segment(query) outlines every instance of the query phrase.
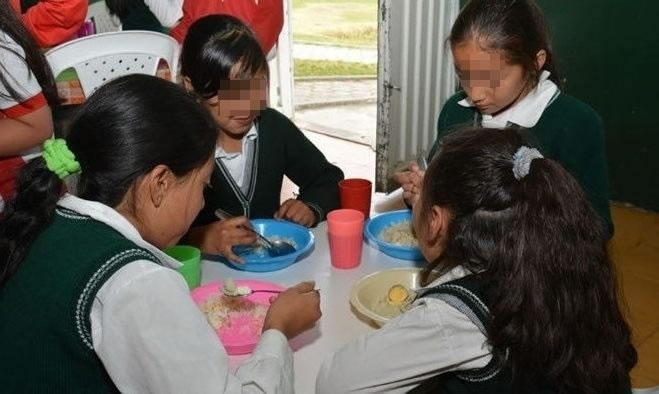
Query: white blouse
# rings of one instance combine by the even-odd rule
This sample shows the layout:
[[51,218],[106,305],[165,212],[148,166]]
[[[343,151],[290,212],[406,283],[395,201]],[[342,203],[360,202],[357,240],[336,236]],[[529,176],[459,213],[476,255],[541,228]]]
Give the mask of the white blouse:
[[173,27],[182,19],[183,15],[182,7],[183,5],[183,0],[145,0],[145,3],[149,9],[163,26],[169,28]]
[[57,204],[107,224],[127,238],[156,255],[165,266],[142,260],[127,264],[110,277],[97,293],[90,315],[94,348],[115,385],[124,393],[293,393],[293,355],[285,336],[277,330],[266,331],[250,357],[242,363],[233,375],[229,369],[229,359],[217,336],[191,298],[185,281],[175,270],[180,264],[142,239],[135,227],[115,210],[102,204],[66,195]]
[[[490,351],[486,344],[486,337],[465,315],[443,301],[432,298],[422,298],[414,303],[412,309],[393,319],[382,327],[345,345],[325,359],[316,381],[316,394],[364,393],[386,393],[391,394],[406,393],[427,379],[440,373],[484,367],[491,359]],[[432,283],[430,287],[466,276],[469,272],[459,266]]]

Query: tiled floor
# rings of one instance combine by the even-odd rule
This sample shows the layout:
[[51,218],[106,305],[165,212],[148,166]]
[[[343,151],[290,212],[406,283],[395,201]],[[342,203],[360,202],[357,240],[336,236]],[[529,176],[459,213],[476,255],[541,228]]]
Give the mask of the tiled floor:
[[646,387],[659,386],[659,214],[647,212],[614,204],[612,212],[616,228],[614,237],[611,244],[611,252],[618,271],[622,294],[628,308],[629,319],[633,329],[634,341],[639,357],[639,362],[632,372],[632,382],[634,387]]

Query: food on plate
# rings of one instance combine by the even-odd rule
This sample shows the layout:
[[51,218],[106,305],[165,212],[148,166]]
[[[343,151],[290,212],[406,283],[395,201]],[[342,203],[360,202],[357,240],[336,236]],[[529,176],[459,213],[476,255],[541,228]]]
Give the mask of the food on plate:
[[403,221],[394,222],[389,226],[383,229],[378,236],[380,240],[397,246],[412,247],[418,247],[418,240],[415,235],[410,220],[401,220]]
[[263,304],[249,300],[247,297],[238,297],[228,296],[222,293],[218,293],[210,297],[202,304],[200,308],[213,328],[221,332],[228,329],[237,330],[239,334],[243,335],[256,336],[260,335],[268,309],[268,305]]
[[[247,251],[247,252],[261,257],[267,256],[267,248],[263,242],[259,239],[258,241],[251,246],[244,249]],[[282,241],[287,243],[297,250],[297,245],[292,238],[288,238],[276,236],[265,237],[272,243],[276,241]]]
[[395,284],[381,297],[377,298],[375,302],[371,307],[371,310],[379,315],[389,319],[396,317],[408,309],[409,306],[413,300],[413,291],[400,284]]
[[389,289],[388,294],[388,302],[393,305],[400,305],[407,301],[410,295],[408,290],[403,286],[399,284],[396,284]]
[[225,278],[223,286],[222,291],[224,295],[236,297],[237,296],[243,296],[251,294],[251,289],[247,286],[237,286],[232,278]]

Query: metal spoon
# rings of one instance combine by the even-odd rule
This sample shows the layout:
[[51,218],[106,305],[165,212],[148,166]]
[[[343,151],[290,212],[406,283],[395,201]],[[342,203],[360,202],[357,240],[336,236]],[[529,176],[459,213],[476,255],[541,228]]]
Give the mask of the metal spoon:
[[[271,241],[261,234],[253,229],[247,226],[241,225],[240,227],[255,234],[260,240],[264,243],[269,255],[272,257],[276,257],[286,255],[292,253],[296,251],[295,247],[290,244],[290,243],[280,240]],[[217,209],[215,212],[216,217],[223,220],[230,219],[234,216],[221,209]]]
[[231,277],[224,280],[224,282],[221,291],[225,296],[234,297],[245,297],[255,293],[261,292],[268,293],[278,294],[284,291],[282,290],[277,290],[259,289],[255,290],[246,285],[242,286],[237,286]]

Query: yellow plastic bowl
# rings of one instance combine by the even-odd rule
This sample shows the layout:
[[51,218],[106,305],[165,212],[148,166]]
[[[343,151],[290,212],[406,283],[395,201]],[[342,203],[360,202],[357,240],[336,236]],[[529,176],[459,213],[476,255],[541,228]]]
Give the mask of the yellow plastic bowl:
[[351,304],[358,313],[374,322],[379,326],[383,325],[388,321],[401,313],[397,308],[391,308],[387,306],[383,306],[386,302],[390,288],[395,285],[401,285],[407,289],[414,290],[421,288],[421,275],[422,269],[418,268],[400,268],[376,272],[364,277],[354,284],[351,291],[351,296],[350,300]]

